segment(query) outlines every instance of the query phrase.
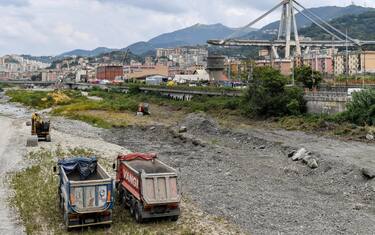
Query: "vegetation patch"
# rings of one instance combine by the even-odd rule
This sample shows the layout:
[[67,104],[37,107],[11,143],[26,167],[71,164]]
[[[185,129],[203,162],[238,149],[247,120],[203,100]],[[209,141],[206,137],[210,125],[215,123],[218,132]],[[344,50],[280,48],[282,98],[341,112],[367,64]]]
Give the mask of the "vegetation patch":
[[304,131],[312,133],[318,133],[323,135],[334,136],[353,139],[358,140],[362,140],[366,135],[371,128],[372,127],[366,126],[359,126],[349,122],[341,120],[341,114],[337,115],[313,115],[288,116],[283,117],[276,121],[276,126],[277,126],[287,130],[293,130]]
[[17,102],[25,105],[29,107],[40,109],[44,109],[59,105],[65,105],[73,103],[81,102],[87,99],[82,96],[80,92],[74,91],[54,92],[40,91],[18,90],[8,90],[5,94],[12,98],[9,100],[12,102]]

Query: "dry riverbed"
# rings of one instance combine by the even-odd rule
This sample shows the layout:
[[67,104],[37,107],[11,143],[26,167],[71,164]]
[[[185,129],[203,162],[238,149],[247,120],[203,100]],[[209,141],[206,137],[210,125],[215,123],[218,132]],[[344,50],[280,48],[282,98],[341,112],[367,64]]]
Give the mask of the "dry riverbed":
[[[29,110],[2,102],[0,106],[0,113],[6,116],[0,116],[1,130],[5,130],[1,136],[0,158],[2,169],[1,173],[6,174],[8,179],[0,193],[1,206],[4,207],[0,214],[0,234],[66,234],[63,226],[62,215],[58,208],[57,191],[57,176],[53,173],[52,169],[58,158],[75,155],[86,156],[99,156],[99,160],[113,176],[114,174],[110,167],[118,153],[130,152],[124,147],[104,141],[101,137],[103,130],[78,121],[67,120],[63,118],[52,118],[53,127],[52,138],[52,143],[40,142],[38,147],[25,149],[26,138],[29,134],[29,128],[24,124],[30,116]],[[182,215],[177,222],[161,220],[139,225],[133,221],[128,212],[117,205],[115,210],[114,222],[111,228],[92,228],[73,232],[73,233],[104,234],[243,234],[238,227],[218,216],[210,215],[194,204],[188,197],[184,196],[181,205]],[[15,208],[16,213],[6,204],[7,197],[10,197],[9,204]],[[17,157],[14,156],[13,152],[17,152]]]
[[[159,154],[159,158],[179,170],[182,191],[185,199],[183,205],[184,214],[179,223],[159,222],[160,230],[168,234],[182,233],[187,234],[227,234],[239,232],[234,224],[238,225],[242,231],[254,234],[372,234],[375,229],[375,180],[363,175],[364,168],[371,172],[375,170],[375,161],[373,155],[375,148],[374,144],[338,140],[300,132],[275,129],[256,128],[240,124],[229,129],[221,127],[213,118],[201,113],[194,113],[180,119],[168,125],[148,121],[152,117],[139,117],[142,126],[134,125],[120,128],[104,129],[96,128],[81,122],[53,116],[53,144],[43,143],[44,151],[55,152],[52,158],[56,157],[56,146],[67,151],[83,150],[90,151],[102,156],[104,162],[110,162],[118,152],[126,151],[155,152]],[[305,147],[317,161],[318,168],[312,169],[301,161],[292,161],[288,156],[289,152]],[[118,220],[142,234],[148,233],[154,224],[136,225],[124,215]],[[185,126],[184,133],[178,133],[181,126]]]

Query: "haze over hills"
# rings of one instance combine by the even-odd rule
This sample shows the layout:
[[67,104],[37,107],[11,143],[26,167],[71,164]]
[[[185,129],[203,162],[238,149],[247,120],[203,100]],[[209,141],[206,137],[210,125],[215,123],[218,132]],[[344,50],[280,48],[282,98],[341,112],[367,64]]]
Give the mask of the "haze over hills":
[[113,51],[118,49],[112,49],[104,47],[99,47],[93,50],[89,50],[77,49],[67,52],[65,52],[59,55],[58,57],[79,56],[88,56],[86,57],[96,56],[100,54],[112,52]]
[[[121,49],[114,49],[103,47],[99,47],[93,50],[86,50],[78,49],[63,53],[55,58],[60,58],[68,56],[97,56],[101,54],[119,50],[125,51],[125,50],[130,49],[134,54],[139,55],[154,52],[157,47],[170,47],[187,46],[204,45],[208,39],[223,39],[234,35],[237,37],[252,39],[271,39],[275,37],[275,30],[277,30],[279,25],[279,21],[276,21],[265,26],[261,29],[249,29],[245,32],[235,28],[231,28],[221,24],[214,24],[210,25],[198,24],[172,32],[162,34],[147,41],[138,42]],[[374,8],[367,8],[359,6],[352,5],[344,7],[329,6],[309,9],[323,19],[328,21],[349,14],[358,15],[368,11],[375,10]],[[300,12],[296,15],[299,29],[310,26],[311,24]]]
[[[136,54],[142,54],[150,50],[155,50],[156,48],[185,46],[204,45],[208,39],[217,38],[225,38],[229,36],[239,30],[237,29],[228,27],[222,24],[205,25],[203,24],[195,24],[193,26],[179,30],[169,33],[162,34],[152,39],[147,42],[136,43],[131,45],[127,47]],[[257,29],[251,29],[247,31],[255,31]],[[247,33],[247,32],[243,32],[242,35]]]

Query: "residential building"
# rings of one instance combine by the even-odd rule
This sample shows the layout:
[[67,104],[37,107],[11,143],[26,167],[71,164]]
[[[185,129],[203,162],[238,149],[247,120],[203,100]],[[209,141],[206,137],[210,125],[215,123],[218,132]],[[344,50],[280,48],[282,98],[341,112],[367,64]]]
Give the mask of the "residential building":
[[58,76],[62,76],[62,73],[58,70],[45,70],[41,72],[41,77],[42,81],[55,81],[60,77]]
[[360,73],[360,54],[357,52],[347,52],[349,53],[344,52],[340,52],[334,56],[334,74],[337,76],[346,74],[351,75],[355,75],[359,73]]
[[198,65],[206,66],[207,62],[206,59],[208,55],[208,51],[207,48],[203,47],[182,47],[180,48],[158,48],[157,51],[157,59],[159,63],[166,63],[166,59],[167,61],[171,61],[175,64],[173,65],[183,68],[187,68],[191,66]]
[[361,54],[360,59],[361,63],[360,68],[361,66],[361,73],[375,73],[375,51],[363,51]]
[[147,65],[132,65],[128,66],[124,66],[124,74],[127,79],[134,79],[132,78],[139,79],[144,79],[147,77],[155,75],[159,75],[167,77],[169,76],[168,69],[168,67],[163,65],[145,66]]
[[255,61],[255,66],[261,67],[270,66],[280,71],[280,73],[286,76],[290,76],[292,73],[292,61],[287,59],[276,59],[278,60],[273,60],[272,62],[269,60],[261,60]]

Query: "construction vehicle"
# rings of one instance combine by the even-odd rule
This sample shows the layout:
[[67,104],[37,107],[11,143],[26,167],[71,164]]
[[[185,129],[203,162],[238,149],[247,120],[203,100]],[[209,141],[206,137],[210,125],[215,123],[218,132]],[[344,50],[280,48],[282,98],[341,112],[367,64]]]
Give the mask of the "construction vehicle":
[[[60,200],[60,207],[63,212],[65,225],[68,230],[73,228],[96,225],[110,225],[112,222],[112,211],[114,203],[114,180],[97,161],[95,157],[90,158],[82,157],[75,157],[58,161],[58,170],[59,182],[58,193]],[[57,171],[56,166],[53,171]]]
[[33,147],[37,146],[40,140],[44,140],[48,142],[51,142],[50,129],[50,121],[45,119],[41,115],[37,113],[33,113],[32,116],[31,121],[26,124],[31,126],[31,133],[32,137],[27,139],[27,146]]
[[137,115],[140,116],[146,115],[150,115],[149,108],[149,104],[147,103],[140,103],[138,107]]
[[117,164],[112,165],[116,172],[116,186],[118,194],[123,206],[129,208],[131,214],[139,224],[146,219],[155,218],[169,218],[174,221],[178,220],[180,213],[180,201],[181,197],[179,193],[177,181],[177,172],[171,167],[158,160],[156,154],[132,153],[133,154],[119,155],[117,158]]

